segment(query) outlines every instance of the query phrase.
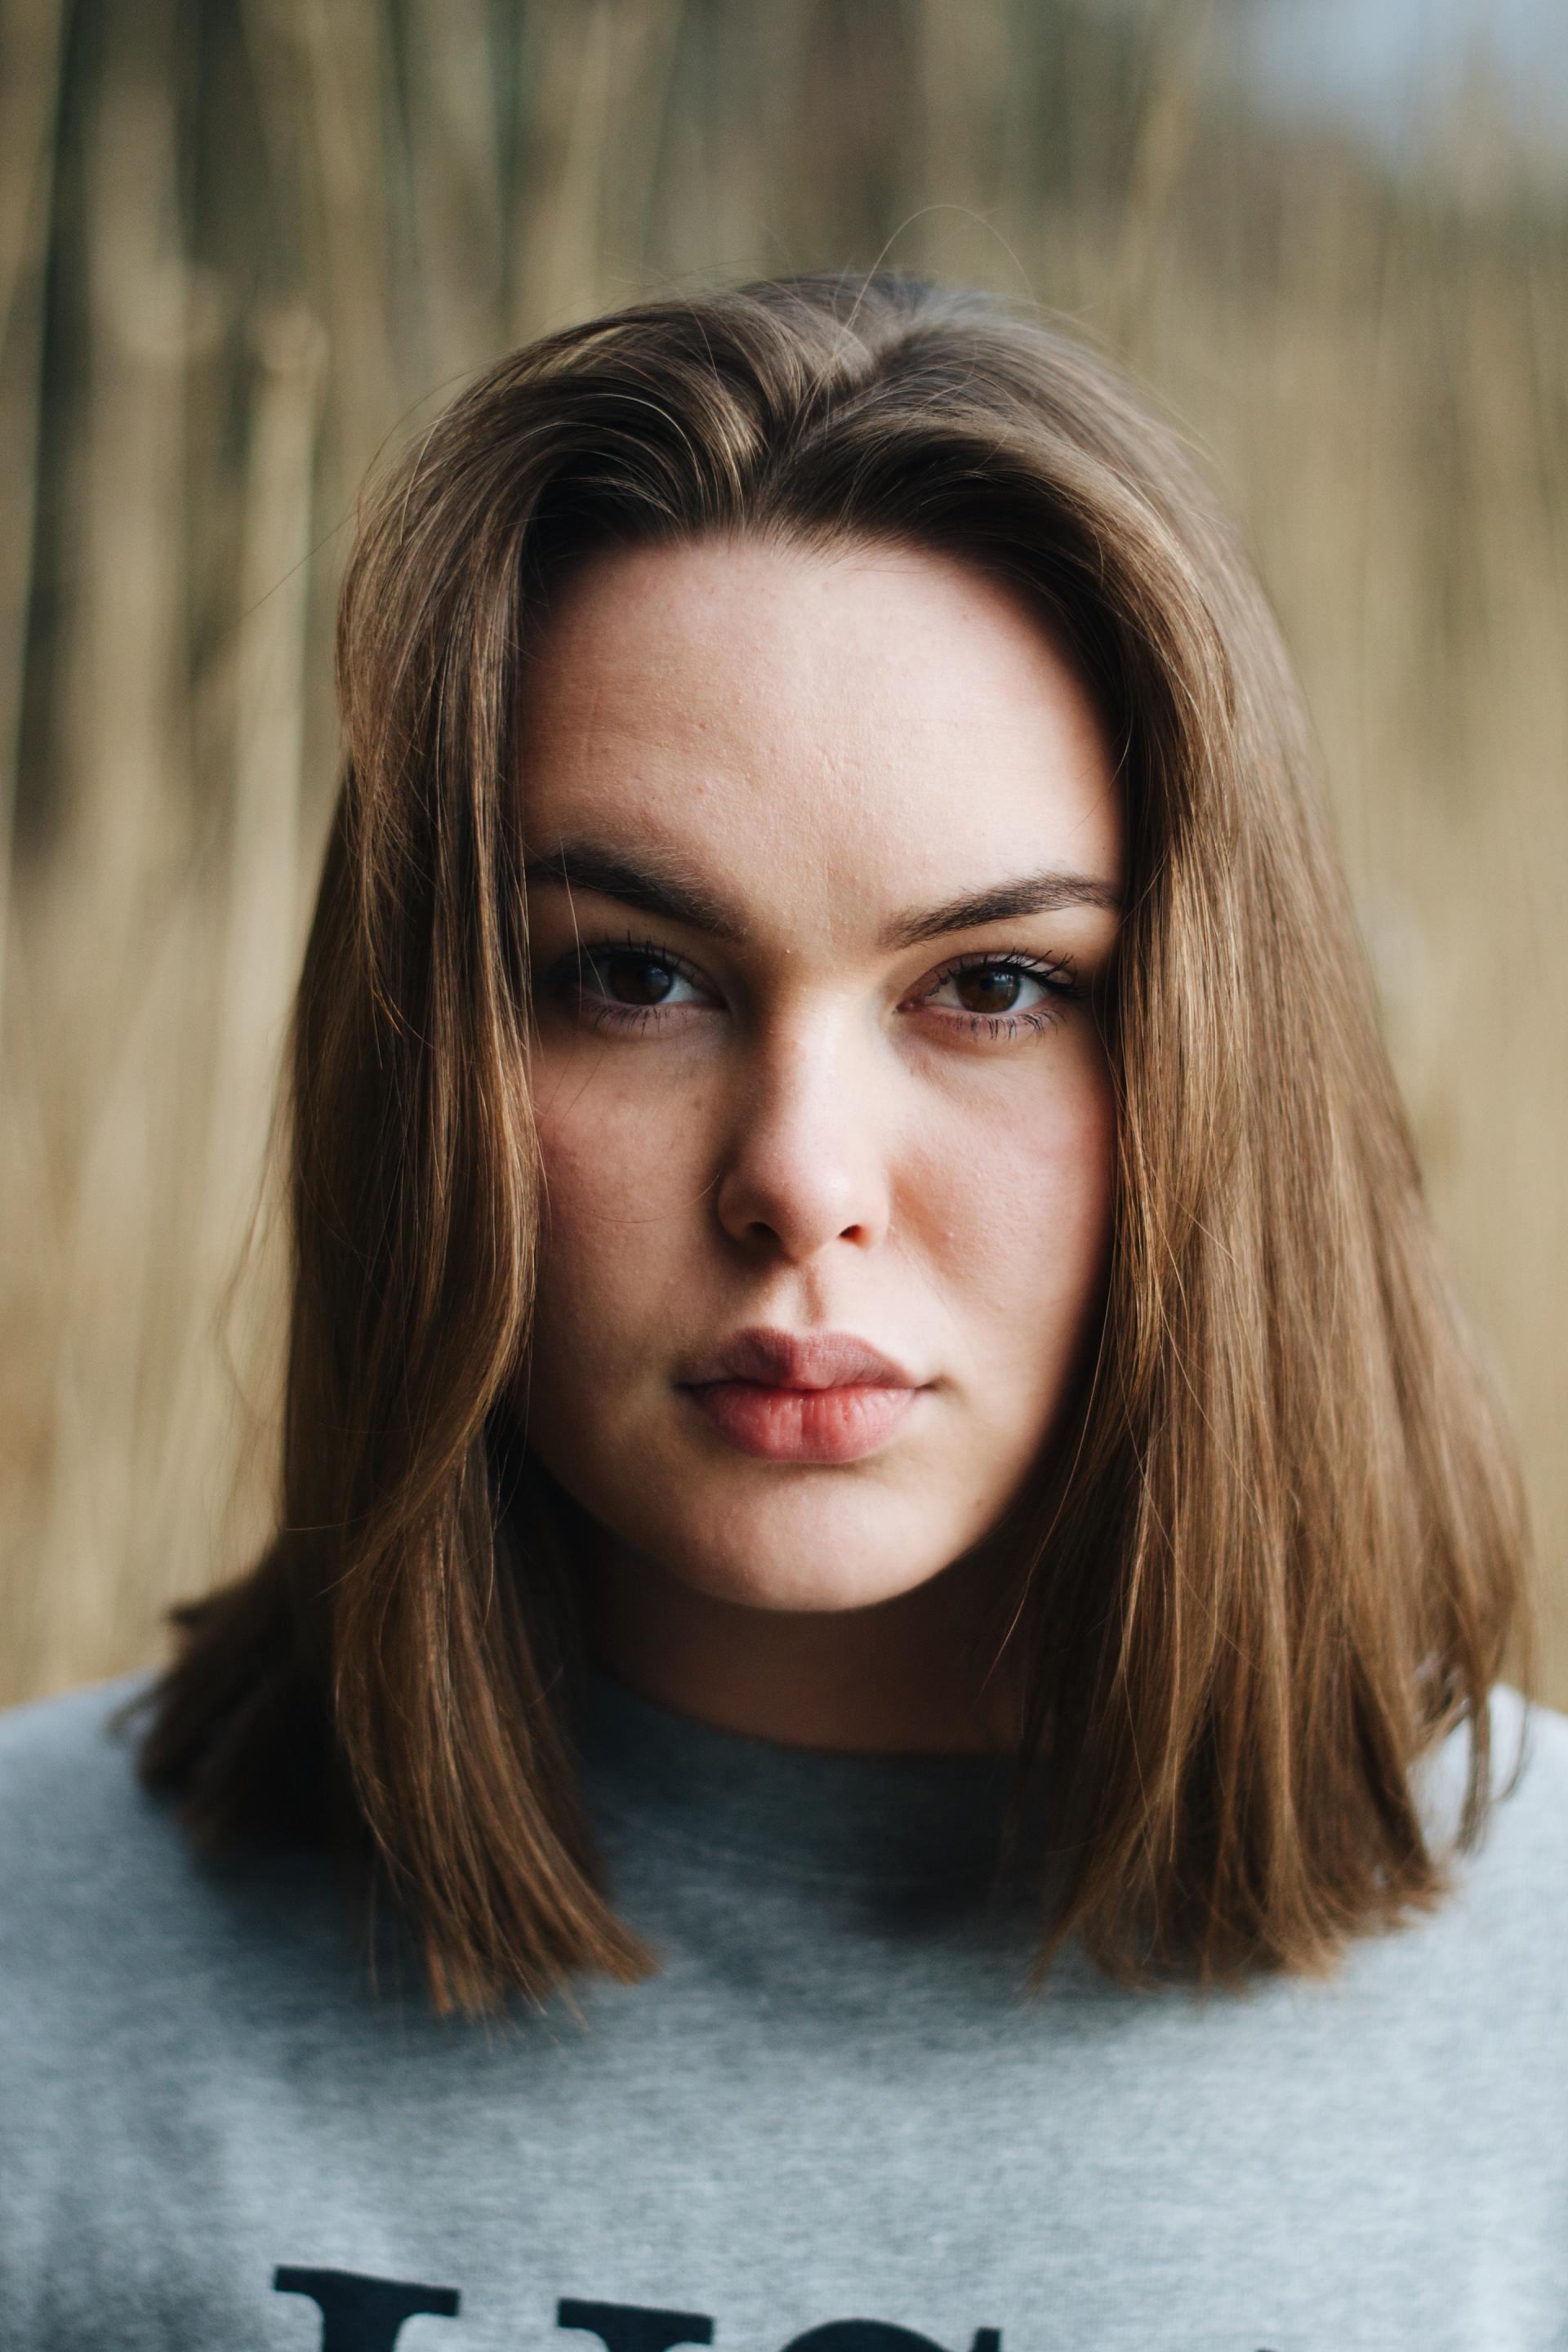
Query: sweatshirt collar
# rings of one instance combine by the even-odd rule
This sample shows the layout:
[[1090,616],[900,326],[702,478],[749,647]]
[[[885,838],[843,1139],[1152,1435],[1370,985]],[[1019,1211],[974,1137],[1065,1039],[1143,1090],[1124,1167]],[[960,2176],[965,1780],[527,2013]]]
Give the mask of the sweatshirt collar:
[[571,1678],[571,1712],[585,1795],[595,1826],[635,1846],[639,1836],[664,1837],[794,1874],[882,1883],[986,1878],[992,1874],[1014,1772],[1008,1759],[985,1756],[855,1753],[792,1746],[717,1727],[648,1699],[593,1662],[583,1662]]

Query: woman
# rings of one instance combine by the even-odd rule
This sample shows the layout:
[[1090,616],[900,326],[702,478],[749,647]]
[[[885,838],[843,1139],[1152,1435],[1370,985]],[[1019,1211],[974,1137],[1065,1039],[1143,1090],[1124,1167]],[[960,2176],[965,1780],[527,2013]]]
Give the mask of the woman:
[[1542,2347],[1567,2342],[1564,1730],[1497,1685],[1522,1591],[1518,1494],[1438,1270],[1283,656],[1249,568],[1171,436],[1083,350],[976,298],[880,278],[797,281],[624,312],[496,365],[395,466],[364,510],[339,626],[347,760],[292,1034],[293,1298],[278,1539],[247,1580],[186,1613],[179,1658],[150,1695],[139,1789],[104,1727],[121,1688],[26,1711],[6,1726],[8,2325],[29,2347],[591,2344],[636,2352],[694,2343],[851,2352],[1014,2347]]

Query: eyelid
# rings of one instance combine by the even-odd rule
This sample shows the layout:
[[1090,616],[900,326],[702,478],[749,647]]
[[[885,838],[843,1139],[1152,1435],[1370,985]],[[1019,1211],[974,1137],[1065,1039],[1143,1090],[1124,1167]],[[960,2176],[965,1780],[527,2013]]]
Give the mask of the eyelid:
[[616,955],[638,956],[666,966],[699,986],[711,991],[713,984],[705,973],[679,952],[652,940],[637,938],[629,934],[626,936],[580,937],[541,975],[544,984],[562,975],[581,968],[596,959]]
[[1016,950],[977,950],[956,954],[931,970],[922,984],[933,989],[954,974],[968,970],[993,968],[1019,971],[1042,981],[1055,981],[1064,984],[1059,992],[1066,994],[1078,986],[1078,960],[1070,954]]
[[[642,954],[694,976],[700,976],[698,967],[679,950],[662,940],[637,935],[630,931],[598,934],[582,930],[551,969],[609,951]],[[1010,965],[1039,971],[1076,971],[1079,960],[1071,951],[1039,950],[1013,948],[979,948],[954,952],[932,969],[945,971],[984,965]]]
[[1077,961],[1069,954],[1014,949],[980,950],[959,952],[946,961],[942,968],[947,971],[992,965],[1046,970],[1072,970]]
[[[625,1006],[607,997],[597,998],[586,982],[586,971],[596,960],[621,955],[644,959],[668,969],[706,997],[710,1005],[723,1005],[725,993],[708,975],[678,950],[650,938],[637,938],[628,930],[624,934],[579,937],[534,983],[542,993],[574,981],[584,1003],[596,1001],[618,1018],[630,1018],[644,1026],[693,1006]],[[1077,960],[1070,952],[1040,951],[1012,948],[975,949],[957,951],[926,971],[919,982],[898,998],[899,1008],[926,1007],[948,982],[965,971],[979,969],[1012,970],[1032,979],[1058,1003],[1047,1019],[1059,1018],[1066,1004],[1089,995],[1089,985],[1078,979]],[[961,1014],[953,1008],[952,1018],[986,1025],[991,1033],[1038,1026],[1041,1015],[1036,1011],[993,1014]]]

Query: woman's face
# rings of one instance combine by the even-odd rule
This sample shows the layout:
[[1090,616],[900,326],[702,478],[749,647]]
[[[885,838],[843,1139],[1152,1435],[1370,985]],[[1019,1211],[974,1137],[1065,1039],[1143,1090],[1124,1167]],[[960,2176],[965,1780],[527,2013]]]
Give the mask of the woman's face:
[[921,552],[718,541],[609,555],[574,581],[526,672],[521,769],[537,1025],[535,1095],[548,1202],[525,1425],[537,1457],[627,1556],[715,1600],[788,1612],[854,1609],[912,1591],[978,1544],[1017,1493],[1052,1426],[1102,1286],[1114,1171],[1112,1087],[1090,1000],[1115,940],[1123,838],[1109,751],[1089,697],[1042,627],[1007,590],[957,562]]

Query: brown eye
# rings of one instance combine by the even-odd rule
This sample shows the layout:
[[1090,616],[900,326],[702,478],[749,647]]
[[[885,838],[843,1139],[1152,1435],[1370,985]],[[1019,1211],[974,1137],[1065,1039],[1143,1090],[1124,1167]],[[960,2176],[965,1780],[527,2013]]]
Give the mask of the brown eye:
[[948,970],[918,1002],[923,1008],[962,1017],[967,1034],[994,1043],[1026,1034],[1038,1034],[1057,1019],[1065,1002],[1082,993],[1067,963],[1000,956],[991,959],[981,958]]
[[627,941],[580,946],[562,960],[539,985],[540,1001],[550,999],[595,1029],[614,1028],[617,1024],[630,1033],[660,1028],[648,1015],[715,1008],[715,998],[698,976],[687,971],[677,958],[655,947]]
[[679,975],[673,968],[650,956],[627,952],[614,954],[596,960],[597,973],[605,996],[619,1003],[638,1006],[656,1006],[665,1002],[678,983]]
[[1016,968],[1001,965],[976,965],[953,973],[952,982],[963,1009],[977,1015],[1004,1015],[1016,1009],[1026,977]]

